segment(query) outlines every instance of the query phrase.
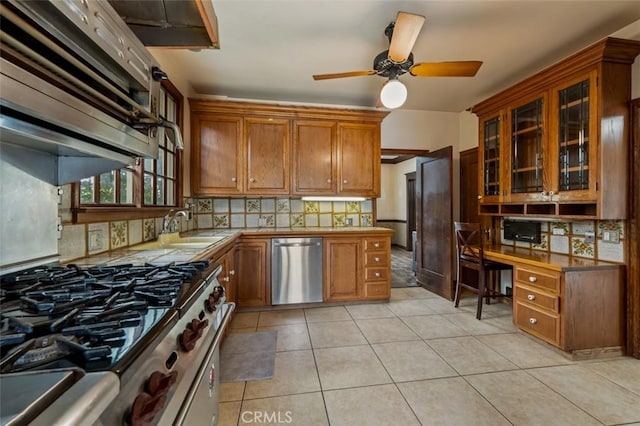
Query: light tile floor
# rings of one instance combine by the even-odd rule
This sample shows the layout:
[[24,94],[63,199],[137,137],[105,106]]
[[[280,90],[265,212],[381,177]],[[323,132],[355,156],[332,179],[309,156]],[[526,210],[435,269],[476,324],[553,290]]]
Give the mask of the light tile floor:
[[629,357],[620,357],[603,360],[571,361],[546,345],[517,331],[512,323],[510,305],[497,303],[484,306],[482,322],[475,319],[475,297],[462,299],[460,308],[454,309],[452,303],[419,287],[393,288],[390,303],[237,313],[231,325],[231,333],[278,330],[278,338],[274,377],[270,380],[221,384],[220,425],[260,424],[321,425],[529,425],[640,425],[640,361]]

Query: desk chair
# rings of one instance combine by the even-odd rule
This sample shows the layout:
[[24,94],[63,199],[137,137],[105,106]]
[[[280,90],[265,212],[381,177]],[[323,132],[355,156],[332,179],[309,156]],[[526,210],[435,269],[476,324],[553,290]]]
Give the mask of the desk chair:
[[[484,254],[482,232],[479,223],[472,223],[454,222],[456,244],[458,260],[454,306],[458,308],[461,289],[461,287],[467,288],[478,294],[476,318],[480,320],[482,311],[483,299],[487,298],[487,303],[490,303],[490,297],[505,297],[506,295],[500,293],[500,274],[494,272],[513,269],[510,265],[490,261],[484,258]],[[478,286],[471,284],[462,282],[463,277],[462,268],[466,268],[478,271]]]

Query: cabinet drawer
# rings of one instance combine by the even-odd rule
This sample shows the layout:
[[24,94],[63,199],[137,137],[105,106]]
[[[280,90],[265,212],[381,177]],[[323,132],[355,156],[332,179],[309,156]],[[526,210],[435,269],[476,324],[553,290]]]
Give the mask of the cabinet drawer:
[[555,345],[559,345],[560,335],[560,319],[558,315],[543,312],[525,305],[517,300],[515,306],[516,311],[515,316],[515,321],[517,327]]
[[542,292],[533,288],[519,285],[515,285],[515,298],[519,301],[531,305],[550,310],[557,313],[559,312],[559,298],[558,296]]
[[390,298],[390,287],[388,283],[369,283],[365,285],[365,297],[370,298]]
[[365,281],[389,281],[389,275],[388,268],[365,268]]
[[385,266],[389,265],[389,254],[386,252],[370,252],[366,253],[365,262],[365,266],[369,267],[374,266]]
[[526,268],[516,267],[515,276],[515,280],[527,284],[559,292],[560,284],[560,274],[556,274],[552,271],[541,271],[531,268]]
[[365,251],[380,250],[390,250],[389,244],[388,240],[384,239],[378,239],[372,238],[370,239],[365,239],[364,242],[365,247]]

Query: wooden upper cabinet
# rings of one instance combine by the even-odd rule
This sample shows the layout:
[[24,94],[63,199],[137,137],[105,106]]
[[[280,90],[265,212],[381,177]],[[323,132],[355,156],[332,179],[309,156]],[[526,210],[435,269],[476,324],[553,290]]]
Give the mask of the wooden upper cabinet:
[[508,109],[507,113],[509,142],[504,148],[508,150],[507,179],[503,181],[504,193],[502,201],[536,201],[546,194],[547,181],[545,177],[549,164],[546,147],[547,127],[546,123],[547,117],[546,111],[547,105],[546,95],[523,100]]
[[597,119],[598,92],[597,83],[599,79],[597,70],[590,73],[580,75],[552,89],[550,97],[550,110],[554,112],[550,117],[550,134],[555,136],[553,140],[549,139],[551,168],[550,181],[550,188],[557,200],[593,201],[597,200],[596,184],[598,180],[597,172],[598,168],[598,152],[597,148],[598,130]]
[[380,129],[378,124],[358,123],[338,123],[338,179],[337,192],[341,195],[358,195],[376,197],[380,196],[380,167],[381,163],[380,154]]
[[[627,213],[629,135],[630,129],[629,102],[631,98],[631,65],[640,51],[640,41],[606,38],[473,107],[480,120],[479,137],[480,186],[480,213],[504,216],[534,216],[585,219],[626,219]],[[495,194],[493,160],[500,158],[499,196]],[[494,155],[491,139],[495,133],[502,137],[499,156]],[[492,127],[501,110],[507,111],[500,130],[493,132]]]
[[485,203],[498,202],[501,198],[503,194],[501,184],[502,180],[501,176],[504,166],[501,160],[502,150],[502,144],[504,144],[504,124],[506,116],[503,110],[490,114],[480,120],[479,131],[478,169],[479,174],[478,179],[478,197],[479,203]]
[[240,194],[243,190],[242,181],[244,150],[242,143],[242,118],[238,117],[214,115],[210,114],[192,114],[192,156],[191,177],[192,191],[194,195],[232,194]]
[[296,120],[293,124],[293,180],[293,194],[297,195],[320,194],[332,195],[336,192],[336,141],[337,123],[333,121],[307,120]]
[[192,161],[191,165],[192,191],[194,195],[299,195],[338,195],[376,197],[380,196],[380,122],[389,112],[382,111],[333,108],[190,99]]
[[246,193],[259,195],[268,194],[289,194],[290,171],[290,146],[289,127],[290,121],[285,119],[261,118],[245,118],[244,124],[245,128],[245,138],[247,154],[247,163],[245,177]]

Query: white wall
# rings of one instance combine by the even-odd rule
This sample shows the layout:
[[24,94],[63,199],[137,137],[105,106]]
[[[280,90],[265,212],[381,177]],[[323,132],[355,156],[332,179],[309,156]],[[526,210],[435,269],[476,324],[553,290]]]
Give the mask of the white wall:
[[[640,20],[638,20],[633,23],[612,34],[612,36],[616,37],[636,40],[640,40]],[[640,57],[637,57],[632,67],[632,99],[640,98]]]

